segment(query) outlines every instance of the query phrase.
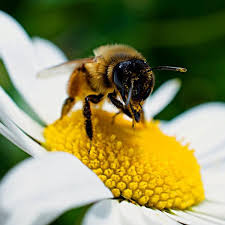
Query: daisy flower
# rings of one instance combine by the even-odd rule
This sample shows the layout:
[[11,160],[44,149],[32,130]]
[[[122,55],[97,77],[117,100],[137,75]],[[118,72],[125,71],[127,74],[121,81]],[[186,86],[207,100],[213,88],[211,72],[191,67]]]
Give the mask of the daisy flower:
[[30,39],[21,26],[12,17],[0,11],[0,25],[1,29],[0,48],[0,55],[14,85],[35,112],[49,126],[44,126],[35,121],[14,103],[1,87],[0,92],[0,133],[33,157],[24,161],[8,172],[0,184],[0,224],[9,225],[19,224],[23,225],[48,224],[64,212],[70,209],[93,203],[84,218],[83,224],[176,224],[225,224],[225,184],[224,177],[225,107],[224,103],[210,103],[198,106],[184,113],[170,121],[158,122],[151,119],[173,99],[180,86],[180,82],[176,79],[166,82],[147,100],[144,106],[147,122],[145,126],[138,125],[135,129],[131,129],[130,121],[122,117],[116,118],[115,124],[111,124],[113,107],[106,103],[103,110],[93,108],[93,119],[94,137],[92,142],[87,138],[83,125],[84,121],[81,110],[77,109],[70,115],[58,120],[62,102],[66,98],[65,87],[68,76],[60,76],[45,80],[37,79],[36,75],[41,69],[67,61],[65,55],[50,42],[39,38]]

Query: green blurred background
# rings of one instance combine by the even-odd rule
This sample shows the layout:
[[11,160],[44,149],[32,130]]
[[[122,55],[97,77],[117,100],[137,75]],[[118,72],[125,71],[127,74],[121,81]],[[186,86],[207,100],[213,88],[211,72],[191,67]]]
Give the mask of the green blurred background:
[[[0,2],[0,9],[10,14],[20,22],[31,36],[39,36],[51,40],[61,48],[70,59],[85,57],[92,54],[92,49],[100,45],[110,43],[124,43],[132,46],[142,52],[152,66],[163,65],[171,65],[184,66],[188,68],[188,73],[182,74],[162,71],[156,73],[156,87],[167,80],[178,76],[182,81],[182,89],[171,104],[156,117],[162,119],[170,119],[182,112],[200,103],[212,101],[225,101],[225,0],[186,0],[182,1],[174,0],[167,1],[159,0],[123,0],[119,1],[101,0],[10,0]],[[0,136],[0,179],[12,166],[28,156],[4,138]],[[12,97],[22,104],[22,100],[14,89],[5,75],[6,72],[1,64],[0,69],[0,82]],[[80,219],[75,219],[77,215],[82,215],[86,209],[80,209],[76,211],[70,211],[53,224],[70,224],[79,223]]]

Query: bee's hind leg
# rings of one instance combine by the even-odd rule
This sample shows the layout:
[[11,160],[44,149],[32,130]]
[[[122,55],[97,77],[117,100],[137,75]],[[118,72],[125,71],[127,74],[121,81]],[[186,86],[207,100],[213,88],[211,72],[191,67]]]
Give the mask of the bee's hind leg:
[[85,100],[83,108],[83,114],[85,118],[85,126],[86,132],[88,136],[90,139],[91,141],[93,137],[93,131],[92,126],[91,115],[90,102],[95,104],[99,103],[102,99],[103,98],[103,94],[98,94],[100,95],[90,95],[86,97],[85,96]]
[[73,97],[70,97],[66,98],[63,104],[62,110],[61,111],[61,115],[60,119],[61,119],[70,112],[70,111],[74,105],[75,103],[75,98]]

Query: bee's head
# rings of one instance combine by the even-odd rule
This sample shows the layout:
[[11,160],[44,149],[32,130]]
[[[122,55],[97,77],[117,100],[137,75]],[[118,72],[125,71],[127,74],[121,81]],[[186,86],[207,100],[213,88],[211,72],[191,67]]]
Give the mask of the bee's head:
[[121,96],[124,102],[127,107],[129,106],[133,114],[136,121],[139,122],[140,118],[140,113],[142,109],[142,105],[144,101],[151,93],[153,89],[154,85],[154,76],[152,70],[166,70],[182,72],[186,72],[187,70],[186,68],[178,67],[164,66],[160,66],[152,68],[143,60],[137,59],[132,59],[125,61],[121,62],[116,65],[113,72],[113,81]]
[[127,107],[129,104],[134,115],[136,121],[139,122],[140,118],[140,114],[141,106],[143,102],[151,93],[153,89],[154,85],[154,79],[152,71],[150,67],[144,60],[136,59],[131,59],[133,60],[124,61],[117,64],[114,69],[113,76],[113,81]]

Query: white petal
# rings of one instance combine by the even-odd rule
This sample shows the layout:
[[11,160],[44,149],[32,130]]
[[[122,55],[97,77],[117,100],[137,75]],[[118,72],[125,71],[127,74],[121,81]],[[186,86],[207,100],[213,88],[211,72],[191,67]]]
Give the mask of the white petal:
[[[103,199],[112,197],[112,193],[107,189],[99,178],[88,168],[75,157],[69,154],[57,152],[59,153],[50,153],[43,157],[36,159],[31,158],[23,162],[10,171],[3,179],[0,185],[0,216],[4,214],[4,224],[13,224],[9,221],[14,221],[15,217],[24,225],[36,224],[40,225],[49,223],[65,211],[72,208],[79,207],[83,205]],[[30,221],[26,220],[28,214]],[[28,213],[31,211],[31,215]]]
[[28,209],[27,214],[28,215],[30,215],[23,218],[22,219],[20,213],[19,209],[18,211],[16,210],[12,216],[11,215],[10,219],[7,219],[7,214],[5,214],[2,212],[0,212],[0,224],[9,225],[21,224],[22,225],[22,224],[26,225],[27,224],[31,224],[35,225],[33,218],[33,214],[36,214],[36,212]]
[[196,218],[193,219],[193,217],[188,215],[189,214],[181,215],[183,213],[176,215],[178,214],[173,213],[173,214],[166,212],[164,212],[167,216],[176,221],[180,223],[180,224],[195,225],[213,225],[213,223],[210,223],[210,224],[203,220],[200,220]]
[[88,211],[85,216],[83,220],[83,225],[118,225],[122,224],[124,225],[121,220],[119,212],[118,201],[116,200],[103,200],[93,205]]
[[5,92],[0,86],[0,104],[1,106],[0,111],[4,110],[4,112],[6,112],[9,118],[20,128],[25,132],[35,139],[40,141],[44,141],[43,134],[42,136],[43,131],[43,127],[33,120],[16,105]]
[[175,221],[176,221],[181,224],[186,224],[190,225],[191,224],[189,220],[185,219],[174,214],[172,214],[168,212],[165,211],[164,213],[169,217]]
[[4,125],[0,122],[0,134],[1,134],[6,138],[12,142],[14,144],[20,148],[23,149],[24,146],[23,145],[22,141]]
[[[66,92],[67,86],[67,82],[69,78],[70,74],[64,74],[58,76],[46,78],[39,78],[35,74],[35,81],[38,86],[38,90],[39,94],[38,99],[39,109],[38,113],[41,114],[45,122],[49,123],[53,122],[60,117],[62,105],[67,96]],[[49,41],[40,38],[36,38],[33,40],[36,56],[36,61],[38,65],[38,72],[43,69],[65,62],[67,60],[64,54],[59,48]]]
[[[181,225],[176,221],[174,220],[169,217],[163,212],[159,210],[154,210],[143,207],[142,208],[144,211],[145,217],[146,215],[149,219],[150,220],[155,221],[154,224],[158,224],[157,223],[161,224],[165,225],[163,224],[172,225],[179,225],[177,224]],[[158,222],[159,220],[160,222],[160,223]]]
[[174,214],[180,218],[184,219],[184,220],[189,222],[186,224],[194,225],[211,225],[215,224],[215,225],[218,223],[213,223],[212,221],[208,221],[208,220],[197,217],[189,214],[183,211],[175,210],[171,210]]
[[203,170],[202,173],[202,177],[204,185],[206,198],[210,201],[225,203],[225,182],[224,178],[225,170],[225,166],[223,166],[214,168],[212,167],[206,169],[208,170]]
[[225,203],[216,202],[208,201],[204,201],[204,202],[192,208],[193,211],[199,213],[200,213],[214,217],[220,219],[225,220]]
[[175,225],[179,223],[169,218],[160,211],[154,210],[136,205],[123,201],[120,203],[116,200],[106,200],[108,201],[103,201],[94,205],[94,206],[90,208],[84,219],[83,225],[89,225],[93,224],[104,225],[112,225],[117,224],[130,225],[143,224],[141,225],[147,224],[162,225],[166,224],[171,225]]
[[42,38],[38,37],[32,38],[35,51],[37,57],[38,69],[41,70],[45,69],[52,66],[60,64],[68,60],[67,59],[67,58],[63,52],[51,42]]
[[[215,166],[216,164],[217,166],[222,163],[223,165],[225,162],[225,146],[222,146],[211,150],[208,154],[201,155],[201,156],[199,160],[200,165],[204,166],[203,167],[203,169],[207,169]],[[225,143],[221,144],[224,145],[224,144]]]
[[179,90],[181,86],[181,83],[179,79],[173,79],[166,82],[155,91],[146,101],[143,108],[144,108],[145,116],[148,121],[164,109],[173,99]]
[[163,130],[168,134],[177,136],[179,140],[180,139],[185,138],[187,142],[191,143],[191,147],[193,147],[196,151],[196,156],[200,159],[204,154],[208,154],[209,152],[221,147],[220,145],[225,142],[225,103],[208,103],[207,104],[203,104],[192,109],[182,114],[171,121],[162,126]]
[[[145,225],[150,224],[154,221],[152,219],[148,220],[149,219],[146,219],[140,206],[134,205],[133,203],[129,203],[125,201],[124,201],[119,204],[119,205],[121,217],[122,224],[132,225],[136,225],[138,220],[139,225],[140,224],[141,224]],[[156,225],[159,224],[163,224],[159,222],[161,221],[159,220],[157,224],[156,222]]]
[[[4,12],[0,11],[0,25],[1,29],[0,48],[0,55],[4,63],[12,81],[16,88],[21,92],[23,96],[32,107],[37,114],[46,122],[52,122],[59,117],[60,109],[62,103],[65,97],[66,81],[68,78],[63,76],[59,76],[53,79],[37,79],[38,65],[37,58],[33,44],[26,33],[20,25],[11,17]],[[51,47],[54,45],[49,45],[48,53],[52,50],[53,54],[56,52],[55,47]],[[46,44],[41,43],[47,48]]]
[[[30,155],[36,157],[46,153],[46,150],[39,144],[28,136],[15,125],[14,122],[11,121],[6,112],[2,111],[4,110],[2,108],[0,111],[0,119],[4,124],[2,127],[1,131],[0,129],[1,134],[10,140],[19,147]],[[6,129],[3,128],[6,127]]]
[[[1,134],[10,140],[19,147],[26,152],[34,157],[39,156],[46,153],[46,150],[39,144],[30,137],[25,134],[18,126],[20,127],[24,127],[31,135],[34,134],[39,135],[41,140],[41,133],[37,132],[42,132],[42,128],[40,127],[36,124],[23,113],[15,106],[13,102],[10,102],[8,96],[4,94],[6,93],[0,91],[0,103],[4,103],[6,107],[2,107],[0,110],[0,119],[3,125],[1,131],[0,129]],[[6,127],[6,129],[3,128]]]
[[225,225],[225,221],[217,218],[206,215],[203,214],[190,211],[186,211],[186,213],[202,219],[206,221],[207,221],[217,224]]
[[119,203],[120,212],[121,216],[122,224],[127,224],[132,225],[132,224],[136,225],[138,220],[138,224],[146,224],[163,225],[165,224],[170,225],[174,225],[179,224],[175,221],[169,218],[161,212],[157,210],[154,210],[149,208],[143,207],[138,206],[140,205],[135,205],[131,203],[124,201],[120,204]]

